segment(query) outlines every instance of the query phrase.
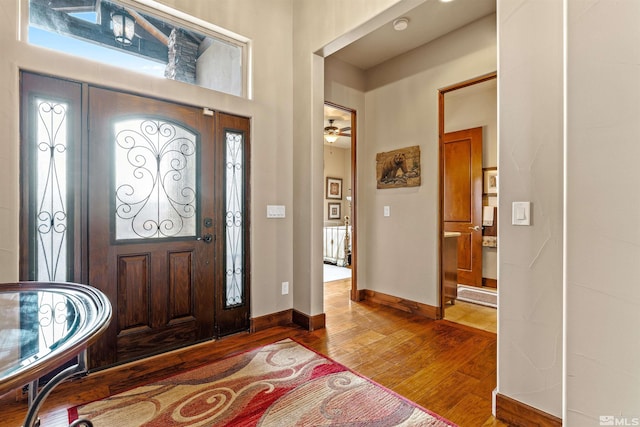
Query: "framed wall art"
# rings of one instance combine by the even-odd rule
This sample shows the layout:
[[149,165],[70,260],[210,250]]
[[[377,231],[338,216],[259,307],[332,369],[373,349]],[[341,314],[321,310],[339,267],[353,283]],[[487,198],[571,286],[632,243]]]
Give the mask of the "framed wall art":
[[326,199],[337,199],[342,200],[342,178],[336,178],[326,177]]
[[376,180],[378,189],[408,187],[421,186],[420,153],[420,146],[413,146],[387,152],[377,153],[376,158]]
[[328,219],[331,220],[337,219],[338,221],[341,217],[341,204],[339,203],[328,203]]
[[483,168],[483,193],[489,195],[497,195],[498,191],[498,174],[497,167],[492,167],[488,168]]

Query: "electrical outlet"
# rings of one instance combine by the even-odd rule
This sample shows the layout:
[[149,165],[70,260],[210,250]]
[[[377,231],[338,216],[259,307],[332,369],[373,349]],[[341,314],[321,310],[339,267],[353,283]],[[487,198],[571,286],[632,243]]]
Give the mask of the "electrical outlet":
[[289,292],[289,282],[282,282],[282,295],[287,295]]
[[283,205],[267,205],[267,218],[285,218],[286,214],[285,213],[285,206]]

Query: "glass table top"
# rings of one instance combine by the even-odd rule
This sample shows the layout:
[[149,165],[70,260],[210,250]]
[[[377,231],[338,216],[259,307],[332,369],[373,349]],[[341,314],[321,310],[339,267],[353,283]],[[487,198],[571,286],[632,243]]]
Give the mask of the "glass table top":
[[111,317],[111,306],[104,294],[86,285],[66,283],[22,282],[20,283],[0,284],[0,395],[29,383],[48,373],[78,354],[97,338],[107,327]]

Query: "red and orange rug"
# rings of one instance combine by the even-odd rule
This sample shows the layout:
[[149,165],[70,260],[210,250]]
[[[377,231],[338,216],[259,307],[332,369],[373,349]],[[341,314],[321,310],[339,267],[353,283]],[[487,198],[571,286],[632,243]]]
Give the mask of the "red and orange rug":
[[287,339],[216,362],[200,368],[69,410],[70,422],[78,418],[91,420],[95,427],[106,426],[153,426],[162,427],[185,426],[381,426],[423,426],[446,427],[454,424],[335,362],[291,340]]

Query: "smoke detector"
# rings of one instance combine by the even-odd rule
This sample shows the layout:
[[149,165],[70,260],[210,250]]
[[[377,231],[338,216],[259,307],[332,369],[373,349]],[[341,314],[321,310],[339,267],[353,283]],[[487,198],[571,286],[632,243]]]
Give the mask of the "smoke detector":
[[409,19],[404,17],[403,18],[399,18],[393,21],[393,28],[397,31],[402,31],[406,29],[408,27],[409,23]]

